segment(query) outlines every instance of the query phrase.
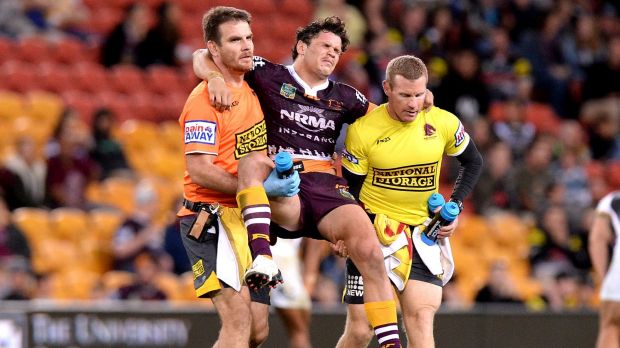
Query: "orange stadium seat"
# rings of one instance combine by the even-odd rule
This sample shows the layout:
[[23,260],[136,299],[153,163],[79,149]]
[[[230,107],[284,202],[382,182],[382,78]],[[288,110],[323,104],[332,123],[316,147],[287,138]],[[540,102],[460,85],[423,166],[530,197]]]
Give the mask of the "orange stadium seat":
[[100,209],[95,209],[89,212],[90,222],[93,227],[92,232],[96,233],[96,238],[102,243],[106,243],[111,242],[116,231],[124,220],[124,215],[118,210],[106,208],[98,208]]
[[51,211],[49,216],[52,232],[55,238],[62,240],[77,242],[82,238],[85,238],[85,235],[89,233],[88,215],[83,210],[72,208],[56,208]]
[[103,182],[102,187],[105,202],[121,210],[125,214],[131,214],[134,209],[134,193],[136,184],[133,179],[120,177],[110,177]]
[[72,64],[81,61],[85,60],[85,44],[77,40],[69,38],[63,38],[53,46],[52,53],[54,60],[60,63],[68,64]]
[[39,208],[22,207],[15,209],[12,213],[12,220],[20,229],[24,233],[30,245],[38,244],[39,241],[50,237],[49,211],[45,209]]
[[41,91],[31,91],[26,96],[26,102],[27,112],[35,121],[45,123],[49,125],[55,125],[57,122],[64,108],[64,103],[58,95],[52,93]]
[[182,285],[176,275],[166,272],[159,272],[153,281],[156,287],[163,291],[165,293],[168,300],[177,301],[183,299],[183,293],[180,287]]
[[25,100],[21,94],[9,91],[0,91],[0,120],[13,120],[18,117],[25,115],[27,112]]
[[52,58],[50,46],[48,42],[44,38],[40,36],[34,36],[25,38],[18,41],[16,49],[17,49],[17,55],[20,60],[33,63],[39,63],[43,61],[50,61]]
[[112,68],[110,76],[112,88],[118,92],[122,93],[131,94],[136,91],[139,91],[145,88],[145,81],[142,72],[138,67],[131,65],[119,65]]
[[104,288],[107,292],[112,293],[124,286],[132,284],[136,274],[125,271],[113,270],[105,273],[102,277],[102,281]]

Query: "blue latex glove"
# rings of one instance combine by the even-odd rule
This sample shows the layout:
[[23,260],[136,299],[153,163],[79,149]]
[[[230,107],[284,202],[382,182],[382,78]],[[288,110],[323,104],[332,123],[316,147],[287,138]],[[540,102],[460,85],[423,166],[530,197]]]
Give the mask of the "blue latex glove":
[[277,197],[282,196],[291,197],[297,194],[299,191],[300,178],[298,172],[296,171],[288,178],[282,179],[278,178],[277,173],[275,169],[273,169],[263,184],[265,190],[268,197]]

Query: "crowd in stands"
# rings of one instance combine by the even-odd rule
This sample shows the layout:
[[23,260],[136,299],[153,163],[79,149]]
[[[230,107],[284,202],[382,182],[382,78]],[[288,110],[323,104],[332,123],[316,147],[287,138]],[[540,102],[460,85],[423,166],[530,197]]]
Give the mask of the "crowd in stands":
[[[256,53],[276,62],[289,63],[295,28],[316,17],[336,14],[345,20],[351,40],[350,50],[343,55],[333,78],[355,86],[377,104],[386,101],[380,86],[387,62],[396,55],[413,54],[422,58],[429,68],[429,88],[433,91],[436,105],[459,116],[486,160],[482,177],[469,200],[452,243],[457,265],[455,279],[445,287],[444,307],[464,310],[478,303],[513,303],[532,310],[571,310],[597,307],[597,281],[591,277],[587,234],[597,201],[609,191],[620,188],[620,7],[613,1],[464,0],[460,1],[356,0],[178,1],[146,0],[4,0],[0,2],[0,250],[0,300],[43,299],[93,299],[194,300],[191,271],[173,219],[179,203],[183,165],[181,132],[176,121],[188,92],[198,83],[191,69],[191,52],[202,46],[201,15],[211,6],[226,4],[247,9],[254,15]],[[339,306],[343,280],[344,260],[330,254],[324,258],[312,300],[325,306]],[[455,172],[447,167],[440,191],[448,197]]]

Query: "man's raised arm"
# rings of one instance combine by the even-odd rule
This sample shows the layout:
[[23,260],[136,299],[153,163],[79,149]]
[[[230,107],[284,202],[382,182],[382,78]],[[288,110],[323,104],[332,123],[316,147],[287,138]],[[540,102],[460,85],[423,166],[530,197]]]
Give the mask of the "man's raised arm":
[[210,102],[217,110],[221,112],[229,108],[232,102],[232,95],[230,89],[228,88],[220,71],[212,59],[207,49],[199,49],[193,52],[193,70],[196,76],[208,83],[208,87]]

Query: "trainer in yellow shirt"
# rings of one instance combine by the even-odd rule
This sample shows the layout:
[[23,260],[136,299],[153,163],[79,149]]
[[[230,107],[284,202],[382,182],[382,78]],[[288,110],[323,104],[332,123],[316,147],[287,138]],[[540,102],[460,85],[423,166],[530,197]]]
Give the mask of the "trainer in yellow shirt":
[[[462,201],[471,191],[481,173],[482,159],[472,140],[457,117],[451,113],[436,107],[424,111],[423,103],[426,93],[428,75],[426,67],[419,58],[412,56],[399,56],[388,63],[383,89],[388,98],[388,102],[376,108],[350,126],[346,137],[342,163],[344,176],[350,185],[350,191],[363,205],[373,221],[380,240],[384,246],[384,253],[388,275],[397,289],[409,342],[418,347],[434,347],[433,326],[434,315],[441,303],[443,282],[449,280],[449,273],[440,263],[438,254],[431,254],[433,273],[422,258],[421,253],[427,254],[428,248],[418,252],[410,232],[428,218],[427,203],[429,196],[438,191],[441,164],[444,155],[456,157],[460,164],[460,172],[450,199],[462,207]],[[361,303],[364,286],[362,278],[353,263],[347,260],[345,302],[351,304]],[[368,325],[365,321],[362,312],[349,305],[347,330],[358,332]],[[445,238],[453,233],[456,223],[441,228],[438,238]]]

